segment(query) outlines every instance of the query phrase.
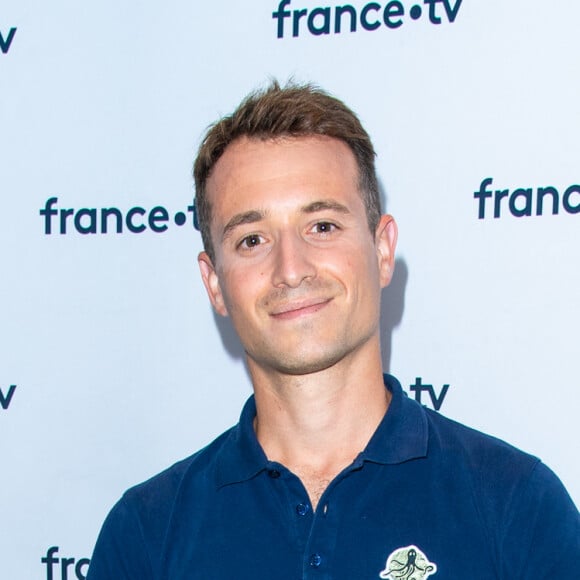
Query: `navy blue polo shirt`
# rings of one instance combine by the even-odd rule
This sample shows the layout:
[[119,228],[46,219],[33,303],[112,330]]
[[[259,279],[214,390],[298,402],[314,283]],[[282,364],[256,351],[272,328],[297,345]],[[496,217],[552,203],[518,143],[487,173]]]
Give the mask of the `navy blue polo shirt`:
[[256,411],[253,397],[246,403],[239,423],[204,449],[126,493],[110,513],[101,531],[88,572],[88,580],[238,580],[242,579],[313,580],[362,580],[483,579],[523,580],[579,577],[579,513],[557,477],[543,463],[503,442],[463,426],[425,408],[405,396],[396,378],[384,377],[393,396],[388,411],[364,451],[328,485],[314,513],[301,481],[283,465],[268,460],[257,440],[252,425]]

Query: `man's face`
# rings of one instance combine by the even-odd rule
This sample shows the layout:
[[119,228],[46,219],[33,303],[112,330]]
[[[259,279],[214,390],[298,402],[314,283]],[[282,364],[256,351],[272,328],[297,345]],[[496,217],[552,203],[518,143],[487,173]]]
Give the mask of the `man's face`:
[[247,354],[250,370],[298,375],[320,371],[340,362],[351,360],[366,349],[378,347],[380,288],[388,284],[392,272],[396,227],[390,216],[383,216],[374,236],[369,230],[364,206],[358,187],[358,171],[354,156],[346,144],[339,140],[323,137],[302,137],[266,141],[243,138],[231,144],[216,164],[207,184],[207,194],[212,207],[211,233],[215,248],[215,264],[202,252],[199,257],[202,276],[211,301],[219,314],[230,316]]

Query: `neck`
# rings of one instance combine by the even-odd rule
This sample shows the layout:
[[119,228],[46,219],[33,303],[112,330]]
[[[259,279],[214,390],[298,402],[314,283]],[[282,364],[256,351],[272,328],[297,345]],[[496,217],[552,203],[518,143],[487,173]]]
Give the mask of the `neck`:
[[363,361],[357,360],[356,366],[344,361],[322,371],[300,376],[266,372],[249,362],[254,386],[257,411],[255,427],[258,439],[269,459],[283,464],[300,477],[307,488],[306,479],[313,477],[320,482],[329,482],[363,450],[386,412],[391,397],[383,383],[380,352],[377,345],[376,352]]

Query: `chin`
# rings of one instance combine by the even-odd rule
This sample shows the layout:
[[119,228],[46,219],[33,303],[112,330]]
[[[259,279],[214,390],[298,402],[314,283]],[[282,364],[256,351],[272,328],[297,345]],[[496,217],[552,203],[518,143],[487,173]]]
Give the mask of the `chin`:
[[295,376],[301,376],[321,372],[330,368],[343,359],[348,353],[344,351],[336,352],[315,353],[311,352],[305,353],[297,353],[293,357],[287,352],[268,357],[254,357],[248,355],[251,360],[256,364],[264,369],[268,368],[277,373]]

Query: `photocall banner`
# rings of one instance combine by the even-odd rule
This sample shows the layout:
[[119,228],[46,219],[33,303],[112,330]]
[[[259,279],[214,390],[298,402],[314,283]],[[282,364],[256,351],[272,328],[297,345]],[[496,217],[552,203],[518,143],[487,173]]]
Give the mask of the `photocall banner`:
[[0,439],[2,501],[0,505],[0,578],[14,580],[73,580],[86,578],[91,552],[104,517],[123,491],[202,447],[235,422],[251,389],[242,350],[228,321],[213,314],[199,278],[196,258],[202,243],[193,225],[191,165],[206,126],[233,109],[243,96],[272,79],[313,81],[342,99],[357,112],[376,145],[379,178],[386,210],[396,217],[401,233],[394,280],[384,293],[381,327],[384,367],[400,379],[408,395],[450,417],[508,441],[539,457],[559,475],[578,504],[580,497],[578,441],[580,290],[580,88],[578,34],[580,3],[513,0],[403,0],[332,2],[306,0],[99,2],[7,0],[0,6]]

